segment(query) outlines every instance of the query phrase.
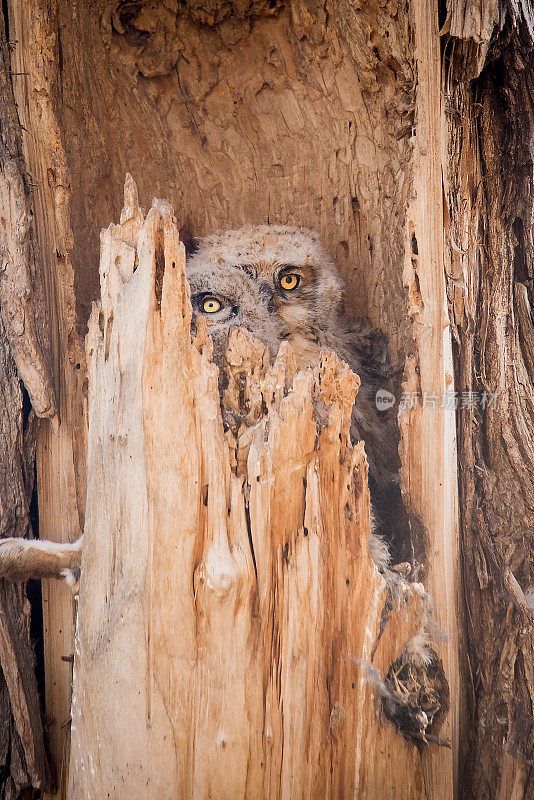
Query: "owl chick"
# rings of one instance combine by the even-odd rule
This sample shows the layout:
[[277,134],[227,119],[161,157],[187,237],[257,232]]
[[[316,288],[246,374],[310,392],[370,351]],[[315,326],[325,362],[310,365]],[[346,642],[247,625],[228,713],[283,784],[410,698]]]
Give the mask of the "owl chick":
[[335,266],[326,255],[315,233],[284,226],[248,226],[238,230],[231,230],[202,239],[197,250],[187,261],[187,275],[191,288],[194,312],[206,316],[211,334],[220,339],[230,326],[244,326],[264,342],[274,356],[281,341],[289,338],[301,343],[303,353],[297,348],[296,355],[303,365],[309,361],[306,342],[310,342],[314,353],[317,344],[326,345],[325,337],[337,324],[342,285]]
[[[354,440],[364,439],[370,468],[369,481],[373,504],[379,518],[378,527],[384,527],[382,508],[400,505],[400,493],[394,477],[398,467],[396,424],[392,415],[379,414],[374,401],[376,391],[388,378],[383,345],[379,336],[357,320],[348,320],[339,315],[343,285],[335,266],[324,250],[316,233],[285,226],[248,226],[238,230],[231,230],[202,239],[195,253],[189,259],[186,267],[194,316],[204,316],[213,341],[215,361],[222,367],[229,331],[234,326],[244,327],[265,344],[274,358],[281,342],[288,339],[295,354],[298,368],[312,366],[318,361],[322,348],[332,349],[360,376],[362,384],[353,410],[351,432]],[[376,537],[370,543],[376,561],[384,567],[388,551]]]
[[[383,511],[401,507],[400,493],[394,478],[398,460],[396,428],[383,414],[380,419],[374,402],[375,393],[386,377],[384,350],[379,337],[357,320],[348,321],[339,315],[342,292],[342,283],[334,264],[327,256],[314,232],[283,226],[249,226],[206,237],[187,261],[186,270],[191,290],[194,323],[199,316],[204,316],[213,344],[215,361],[222,369],[229,333],[232,327],[244,327],[265,344],[274,358],[282,341],[290,341],[299,369],[315,365],[323,348],[333,349],[360,376],[362,384],[353,410],[351,432],[354,440],[365,439],[370,469],[369,478],[373,508],[378,518],[377,530],[383,534],[390,523]],[[15,562],[16,568],[6,568],[2,574],[20,579],[26,569],[26,577],[66,573],[79,566],[81,546],[73,554],[56,553],[53,544],[43,553],[44,543],[29,542],[22,551],[19,544],[4,539],[0,553],[0,565]],[[386,571],[390,553],[380,536],[373,535],[370,540],[371,553],[378,566]]]
[[216,362],[222,367],[230,327],[245,327],[266,345],[274,357],[282,340],[290,340],[299,369],[315,364],[325,346],[337,353],[363,380],[353,416],[353,433],[356,439],[364,438],[368,445],[372,479],[382,485],[391,477],[390,440],[384,429],[384,418],[379,419],[374,401],[376,391],[386,378],[383,358],[373,358],[373,349],[380,352],[379,337],[357,320],[348,321],[339,314],[343,286],[335,265],[326,254],[316,233],[286,226],[249,226],[205,237],[187,263],[187,275],[191,289],[194,316],[204,315],[213,340]]

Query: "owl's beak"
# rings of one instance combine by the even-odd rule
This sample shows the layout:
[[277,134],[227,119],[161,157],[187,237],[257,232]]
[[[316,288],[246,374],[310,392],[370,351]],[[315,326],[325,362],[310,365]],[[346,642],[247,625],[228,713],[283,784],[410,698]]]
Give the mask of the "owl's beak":
[[259,285],[259,291],[261,295],[264,302],[268,302],[269,300],[273,298],[273,292],[272,288],[268,282],[261,282]]
[[269,312],[273,314],[274,308],[273,300],[274,296],[274,292],[270,284],[266,282],[261,282],[259,285],[259,289],[260,295],[263,301],[267,306]]

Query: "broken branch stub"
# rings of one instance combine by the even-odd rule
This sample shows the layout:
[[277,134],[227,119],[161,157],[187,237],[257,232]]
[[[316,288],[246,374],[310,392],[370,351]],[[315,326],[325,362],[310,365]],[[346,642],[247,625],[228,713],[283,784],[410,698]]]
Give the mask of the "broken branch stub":
[[[93,307],[87,340],[89,379],[88,487],[72,708],[72,742],[69,797],[154,798],[249,798],[424,797],[419,751],[382,716],[366,675],[376,649],[385,672],[421,623],[417,592],[407,586],[390,634],[385,613],[387,586],[369,557],[369,499],[364,444],[350,445],[350,412],[359,381],[333,353],[325,353],[317,368],[296,372],[288,344],[270,367],[264,347],[244,331],[235,331],[230,338],[224,408],[238,424],[224,432],[217,367],[211,361],[211,343],[202,324],[191,338],[191,309],[184,254],[168,203],[156,200],[144,219],[130,185],[120,225],[103,230],[100,268],[102,301]],[[162,253],[164,262],[160,303],[154,289]]]

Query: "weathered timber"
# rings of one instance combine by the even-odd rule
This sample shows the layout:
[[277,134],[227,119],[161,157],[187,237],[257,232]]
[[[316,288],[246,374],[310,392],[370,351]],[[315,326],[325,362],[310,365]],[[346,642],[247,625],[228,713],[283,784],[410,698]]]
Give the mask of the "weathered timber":
[[[211,343],[201,325],[193,339],[184,252],[167,202],[155,201],[145,220],[130,180],[120,223],[102,232],[101,265],[102,300],[93,307],[86,344],[89,381],[88,489],[75,658],[69,798],[130,797],[142,790],[145,798],[333,798],[426,798],[420,752],[380,713],[380,697],[367,677],[374,666],[383,676],[426,621],[420,594],[416,585],[399,584],[400,596],[388,619],[386,584],[369,557],[369,499],[364,444],[350,444],[350,413],[359,380],[332,354],[325,353],[318,367],[295,373],[290,346],[284,346],[270,368],[264,346],[237,330],[230,339],[228,404],[239,402],[230,375],[240,372],[249,408],[257,407],[236,440],[223,430],[217,367],[210,361]],[[321,427],[313,412],[316,402],[327,411]],[[162,284],[161,301],[155,295],[156,269]]]
[[526,599],[534,583],[534,419],[533,304],[534,264],[532,240],[533,168],[531,147],[534,118],[532,107],[534,65],[533,4],[500,4],[502,31],[492,39],[485,62],[477,64],[478,44],[460,39],[461,31],[445,42],[446,68],[443,79],[447,149],[444,154],[447,254],[447,292],[455,342],[456,385],[462,398],[458,413],[459,475],[464,606],[464,630],[461,650],[466,681],[463,699],[461,786],[465,799],[495,797],[504,800],[534,797],[534,625],[532,599]]
[[459,561],[456,432],[454,406],[447,406],[447,397],[454,396],[454,376],[450,328],[446,302],[440,145],[441,124],[439,44],[435,9],[425,0],[416,0],[412,5],[415,19],[415,54],[419,87],[416,98],[413,163],[414,187],[407,215],[405,236],[409,246],[405,251],[403,278],[415,347],[415,357],[408,356],[405,363],[403,389],[418,399],[414,406],[399,414],[401,466],[400,477],[406,504],[415,509],[428,532],[429,542],[424,575],[425,585],[435,601],[436,622],[447,639],[440,648],[451,696],[450,711],[443,728],[453,748],[446,751],[433,749],[423,753],[426,785],[432,787],[432,798],[454,797],[457,785],[460,680],[458,662]]
[[[0,537],[24,537],[30,532],[29,507],[33,485],[37,415],[54,419],[56,415],[56,402],[49,369],[39,340],[36,316],[43,311],[34,261],[32,216],[21,146],[21,131],[13,92],[9,48],[6,39],[3,7],[0,12],[0,360]],[[1,686],[0,721],[2,744],[0,748],[0,769],[3,775],[0,797],[11,798],[31,787],[48,788],[50,775],[44,745],[40,706],[34,670],[35,661],[30,639],[30,609],[24,586],[0,581],[0,680]],[[23,414],[23,380],[32,405],[24,425]]]
[[[39,276],[38,285],[42,287],[37,321],[49,331],[48,347],[58,408],[59,427],[57,431],[44,422],[37,432],[36,471],[40,538],[73,544],[81,534],[85,500],[86,424],[83,418],[85,369],[83,347],[77,339],[72,266],[70,258],[72,243],[69,202],[70,181],[61,139],[61,131],[53,108],[58,52],[53,22],[53,11],[48,3],[26,5],[9,1],[10,45],[13,82],[18,114],[22,127],[22,151],[32,193],[34,248]],[[68,756],[75,610],[72,592],[64,583],[45,580],[42,585],[45,679],[45,702],[47,745],[56,770],[59,786],[58,791],[43,796],[65,798]]]
[[[198,235],[247,223],[288,223],[315,227],[335,259],[346,282],[345,311],[365,315],[388,336],[394,368],[402,374],[405,354],[413,356],[409,368],[417,372],[425,336],[414,337],[403,284],[403,265],[413,246],[407,218],[414,191],[422,193],[432,214],[432,237],[441,214],[436,187],[440,151],[430,150],[433,185],[422,189],[430,174],[414,162],[436,145],[435,130],[425,145],[425,107],[435,126],[439,96],[434,79],[440,63],[436,4],[326,2],[214,2],[208,10],[194,0],[184,3],[67,2],[26,4],[10,1],[16,96],[25,129],[25,155],[35,183],[36,221],[54,333],[53,350],[61,403],[61,427],[56,437],[43,429],[38,445],[38,480],[42,537],[73,541],[83,521],[85,482],[85,429],[83,423],[85,360],[76,334],[84,335],[89,306],[98,293],[98,232],[121,211],[117,200],[126,168],[132,169],[145,201],[155,192],[174,201],[183,233]],[[441,646],[451,686],[455,686],[455,580],[454,476],[449,413],[434,415],[425,409],[425,453],[432,456],[437,442],[440,467],[429,481],[417,455],[411,456],[403,477],[403,491],[412,511],[428,525],[428,550],[415,556],[424,573],[430,559],[436,562],[428,587],[433,596],[447,599],[437,612],[450,643]],[[51,718],[51,748],[56,761],[66,761],[71,674],[68,658],[72,653],[72,600],[67,590],[44,582],[47,712]],[[439,247],[428,241],[412,283],[425,282],[423,327],[440,318]],[[449,371],[436,335],[424,360],[425,385],[439,393]],[[454,751],[439,751],[435,775],[451,789],[456,745],[454,691],[448,725]],[[403,458],[410,451],[412,414],[403,425]],[[405,530],[405,548],[411,553],[411,531]],[[406,390],[421,388],[408,376]],[[419,79],[427,67],[433,79]],[[422,250],[425,235],[415,233]],[[418,207],[424,221],[424,200]],[[427,792],[433,780],[427,772]]]
[[18,372],[26,387],[34,410],[38,416],[51,418],[56,427],[57,406],[49,366],[46,361],[38,338],[35,317],[39,310],[36,301],[36,291],[32,215],[29,199],[22,148],[21,131],[13,90],[9,47],[5,37],[3,11],[0,17],[0,200],[1,272],[0,291],[1,313],[4,327]]

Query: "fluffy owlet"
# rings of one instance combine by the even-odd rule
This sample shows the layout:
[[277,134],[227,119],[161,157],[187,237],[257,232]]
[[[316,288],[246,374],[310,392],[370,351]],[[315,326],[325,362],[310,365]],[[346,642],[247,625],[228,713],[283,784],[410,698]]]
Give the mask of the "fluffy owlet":
[[287,226],[249,226],[216,234],[202,239],[195,253],[189,257],[186,270],[191,289],[193,315],[204,315],[214,343],[214,358],[221,366],[230,328],[234,326],[244,327],[265,344],[274,357],[282,340],[290,340],[300,369],[313,365],[324,347],[334,350],[362,378],[352,417],[352,435],[355,440],[364,439],[370,468],[369,481],[373,503],[380,520],[384,518],[383,509],[399,505],[400,494],[394,478],[398,465],[396,425],[393,418],[378,412],[375,403],[375,392],[388,378],[381,338],[357,320],[348,320],[340,315],[342,282],[334,264],[327,255],[316,233]]

